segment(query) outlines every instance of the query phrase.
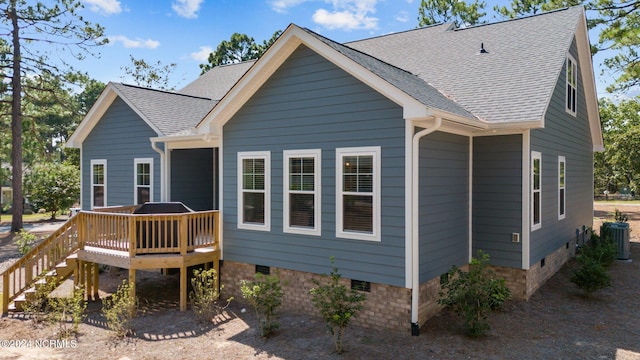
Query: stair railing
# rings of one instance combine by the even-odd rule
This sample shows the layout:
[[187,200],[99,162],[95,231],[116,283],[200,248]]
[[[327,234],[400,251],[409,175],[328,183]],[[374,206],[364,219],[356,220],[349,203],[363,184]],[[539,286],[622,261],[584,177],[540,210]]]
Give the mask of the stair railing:
[[83,213],[81,212],[71,218],[63,225],[21,258],[13,264],[1,274],[3,287],[2,296],[2,304],[1,315],[7,313],[9,304],[21,294],[35,283],[39,276],[55,269],[56,265],[62,262],[81,246],[80,231],[79,227],[82,222],[83,217]]

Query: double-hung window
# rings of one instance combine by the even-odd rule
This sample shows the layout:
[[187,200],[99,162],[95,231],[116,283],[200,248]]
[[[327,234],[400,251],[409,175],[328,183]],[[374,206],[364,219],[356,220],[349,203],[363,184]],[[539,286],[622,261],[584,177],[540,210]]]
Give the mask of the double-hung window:
[[558,161],[558,219],[561,220],[565,218],[566,214],[565,212],[566,208],[566,160],[564,156],[559,156]]
[[336,237],[364,240],[380,241],[380,227],[381,211],[380,206],[381,172],[380,167],[381,147],[363,147],[359,148],[340,148],[336,149]]
[[153,158],[136,158],[134,161],[134,204],[143,204],[147,202],[153,201],[152,197],[153,191]]
[[99,207],[103,207],[107,205],[107,192],[106,188],[107,184],[106,182],[107,168],[107,163],[106,159],[96,159],[91,161],[91,175],[91,208]]
[[312,235],[320,235],[321,191],[320,179],[321,159],[321,150],[288,150],[283,152],[284,163],[283,186],[284,232]]
[[574,58],[570,56],[567,56],[566,67],[566,111],[571,114],[575,116],[577,109],[577,64]]
[[542,179],[541,174],[542,169],[541,158],[541,153],[533,151],[531,155],[531,230],[536,230],[541,228],[541,183]]
[[238,152],[238,228],[257,230],[270,231],[270,152]]

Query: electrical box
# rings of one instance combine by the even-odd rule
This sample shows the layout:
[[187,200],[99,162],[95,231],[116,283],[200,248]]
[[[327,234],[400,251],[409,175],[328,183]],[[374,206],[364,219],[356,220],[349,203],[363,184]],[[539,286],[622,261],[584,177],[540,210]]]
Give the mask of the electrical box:
[[512,242],[516,243],[520,242],[520,234],[518,233],[512,233]]

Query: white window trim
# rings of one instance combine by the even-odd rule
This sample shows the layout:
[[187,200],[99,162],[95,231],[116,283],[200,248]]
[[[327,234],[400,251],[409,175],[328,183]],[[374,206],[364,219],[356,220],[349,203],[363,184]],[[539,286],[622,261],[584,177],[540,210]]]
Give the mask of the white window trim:
[[[542,185],[543,180],[542,175],[542,157],[541,153],[536,151],[532,151],[531,153],[530,184],[531,182],[530,193],[530,198],[531,220],[531,231],[539,230],[542,226]],[[537,159],[540,161],[540,190],[534,190],[535,183],[534,180],[534,160]],[[539,218],[540,220],[538,224],[534,223],[535,214],[534,199],[534,194],[536,191],[540,193],[539,200]]]
[[104,181],[103,185],[104,189],[104,206],[107,206],[107,159],[94,159],[90,161],[90,197],[91,209],[97,208],[94,204],[94,184],[94,169],[94,165],[103,165]]
[[565,111],[573,116],[577,116],[577,109],[578,105],[577,101],[578,87],[577,63],[573,57],[569,53],[567,56],[565,76],[566,80],[565,89],[567,92],[570,84],[569,73],[569,66],[573,67],[572,72],[575,78],[575,99],[574,97],[575,105],[575,111],[571,108],[568,99],[568,94],[565,93]]
[[[558,220],[562,220],[565,219],[567,206],[566,205],[566,197],[567,171],[567,167],[566,160],[565,156],[559,156],[558,159]],[[560,171],[561,171],[560,163],[564,163],[564,186],[562,186],[560,181],[561,175]],[[564,209],[560,208],[562,202],[564,205]],[[561,190],[564,189],[564,194],[561,195]],[[563,195],[563,200],[561,203],[560,198]],[[561,210],[564,210],[564,213],[561,213]]]
[[[290,233],[319,236],[321,235],[321,149],[308,149],[306,150],[283,150],[283,232]],[[314,158],[314,227],[310,228],[290,226],[290,192],[289,159],[294,158],[301,158],[299,157]],[[311,193],[309,190],[303,193]]]
[[[351,148],[336,148],[336,237],[359,240],[377,241],[381,241],[381,159],[381,147],[355,147]],[[373,205],[373,222],[372,233],[366,233],[340,230],[343,229],[343,175],[342,158],[346,156],[373,156],[373,197],[372,201]]]
[[[134,183],[133,181],[134,187],[134,204],[138,204],[138,193],[137,189],[140,185],[137,182],[137,164],[150,164],[149,170],[150,172],[150,181],[148,186],[150,193],[149,198],[149,202],[153,202],[154,186],[154,158],[135,158],[134,161]],[[146,187],[146,185],[143,186]]]
[[[255,152],[238,152],[237,157],[237,213],[237,228],[241,229],[263,231],[270,231],[271,229],[270,223],[271,217],[271,164],[271,155],[269,151],[259,151]],[[264,213],[264,224],[248,223],[243,222],[244,215],[243,212],[244,207],[243,200],[243,165],[242,163],[244,159],[264,159],[265,165]]]

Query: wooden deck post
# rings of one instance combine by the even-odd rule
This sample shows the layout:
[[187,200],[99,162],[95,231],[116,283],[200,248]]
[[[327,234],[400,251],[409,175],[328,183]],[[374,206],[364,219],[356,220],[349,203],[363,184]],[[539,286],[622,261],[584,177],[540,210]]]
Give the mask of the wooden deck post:
[[182,265],[180,269],[180,311],[186,311],[187,309],[187,267],[183,265]]
[[1,309],[0,316],[1,316],[7,313],[9,304],[8,305],[9,299],[9,274],[10,273],[6,272],[3,275],[3,289],[1,303]]
[[[131,268],[129,270],[129,295],[131,305],[136,303],[136,286],[135,288],[136,270]],[[131,314],[132,318],[135,314],[136,309],[133,305],[130,310]]]
[[93,300],[95,301],[99,299],[99,264],[97,263],[93,263]]

